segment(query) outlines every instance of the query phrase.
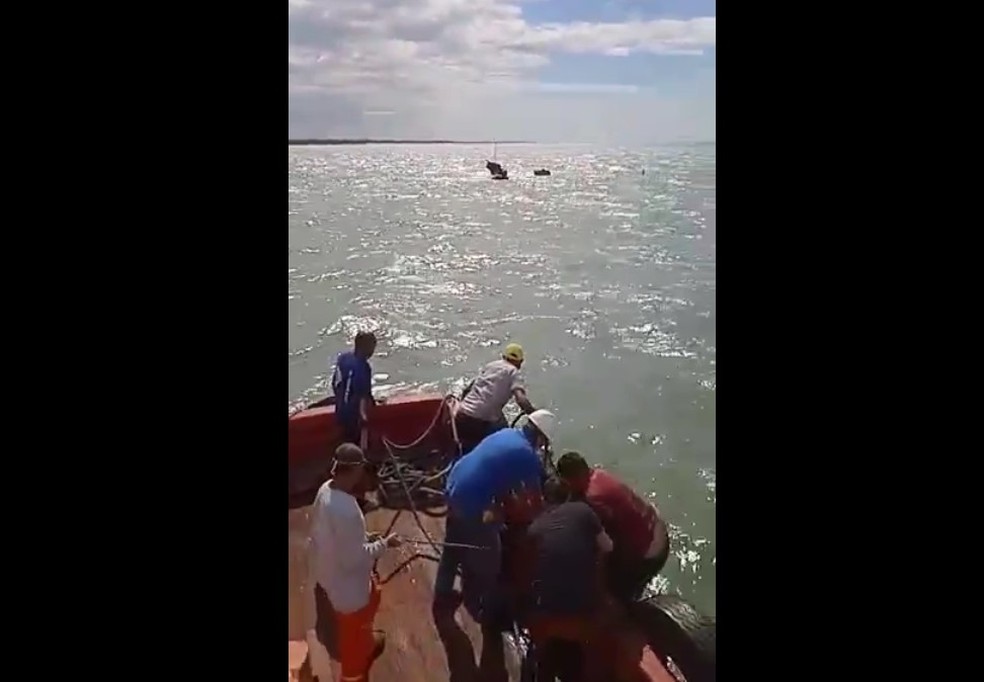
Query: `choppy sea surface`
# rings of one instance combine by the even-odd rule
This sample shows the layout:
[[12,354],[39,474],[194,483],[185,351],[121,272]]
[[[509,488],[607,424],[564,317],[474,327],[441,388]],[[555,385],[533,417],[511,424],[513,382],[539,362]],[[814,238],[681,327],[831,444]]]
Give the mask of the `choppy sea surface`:
[[[448,389],[463,384],[508,341],[521,342],[526,352],[525,375],[533,404],[553,409],[561,422],[555,452],[576,448],[592,463],[600,463],[654,499],[671,524],[674,553],[654,588],[681,594],[709,614],[715,614],[715,355],[715,148],[714,144],[644,149],[602,149],[586,146],[498,145],[495,157],[509,169],[510,181],[492,181],[483,164],[493,153],[491,146],[439,146],[289,147],[289,398],[292,403],[322,397],[335,354],[348,348],[356,328],[374,329],[381,340],[373,363],[376,393]],[[550,177],[533,177],[534,168],[550,168]]]

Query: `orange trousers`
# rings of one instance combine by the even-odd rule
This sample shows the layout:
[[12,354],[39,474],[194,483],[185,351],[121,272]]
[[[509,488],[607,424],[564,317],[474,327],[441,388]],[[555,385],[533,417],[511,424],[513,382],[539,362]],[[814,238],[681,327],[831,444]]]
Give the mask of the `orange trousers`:
[[370,589],[370,596],[368,604],[360,610],[350,613],[335,613],[337,628],[338,655],[341,666],[341,682],[367,682],[369,670],[372,664],[375,643],[373,635],[373,621],[380,605],[381,593],[378,585],[374,579]]

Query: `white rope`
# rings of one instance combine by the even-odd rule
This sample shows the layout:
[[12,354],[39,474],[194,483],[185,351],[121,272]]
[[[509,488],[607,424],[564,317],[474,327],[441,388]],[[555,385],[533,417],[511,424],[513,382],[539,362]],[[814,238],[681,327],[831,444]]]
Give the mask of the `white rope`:
[[395,443],[384,436],[380,436],[384,444],[397,450],[408,450],[414,448],[426,439],[434,430],[446,406],[448,407],[448,412],[451,417],[451,425],[453,438],[460,451],[460,443],[457,436],[457,430],[454,423],[453,414],[453,407],[457,400],[454,395],[448,395],[442,401],[432,421],[425,431],[415,440],[411,444],[402,445]]
[[[446,407],[451,420],[452,434],[459,456],[461,452],[461,446],[454,421],[454,407],[457,401],[456,396],[448,395],[442,401],[432,421],[425,431],[415,440],[411,444],[401,445],[397,444],[382,435],[381,440],[394,467],[394,474],[399,481],[405,495],[413,516],[426,541],[439,557],[442,553],[440,548],[430,535],[422,523],[415,505],[411,491],[401,470],[401,464],[393,450],[410,450],[424,441],[435,429]],[[454,460],[441,470],[417,482],[414,489],[425,483],[440,479],[448,473],[453,466]],[[396,516],[390,526],[395,525]]]

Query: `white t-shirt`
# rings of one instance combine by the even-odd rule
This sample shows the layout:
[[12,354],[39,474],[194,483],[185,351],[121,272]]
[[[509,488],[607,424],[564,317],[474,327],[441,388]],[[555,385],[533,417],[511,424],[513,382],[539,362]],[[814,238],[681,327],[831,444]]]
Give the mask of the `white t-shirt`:
[[513,389],[526,387],[519,369],[504,359],[498,359],[486,365],[475,380],[471,390],[460,404],[459,411],[468,416],[488,422],[496,422],[501,418],[502,410],[512,397]]
[[329,480],[320,487],[313,505],[311,525],[312,578],[324,589],[335,610],[342,613],[355,612],[368,604],[371,584],[371,573],[373,562],[385,548],[384,541],[366,542],[366,526],[364,516],[355,498],[346,492],[331,487]]

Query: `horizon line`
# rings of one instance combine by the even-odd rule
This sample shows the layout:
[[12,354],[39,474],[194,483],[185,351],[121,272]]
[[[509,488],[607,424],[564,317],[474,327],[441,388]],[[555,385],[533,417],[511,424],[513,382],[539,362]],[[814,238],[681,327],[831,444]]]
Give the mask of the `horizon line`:
[[347,145],[370,144],[535,144],[535,141],[523,140],[462,140],[440,139],[387,139],[365,138],[302,138],[292,139],[288,138],[288,146],[323,145]]
[[632,144],[607,142],[603,141],[581,141],[573,140],[563,141],[541,142],[533,140],[498,140],[402,139],[346,138],[297,138],[288,140],[288,146],[303,146],[382,145],[386,144],[397,145],[478,145],[483,144],[563,146],[570,145],[588,146],[643,147],[662,147],[683,145],[687,146],[716,144],[716,139],[686,139],[654,141]]

